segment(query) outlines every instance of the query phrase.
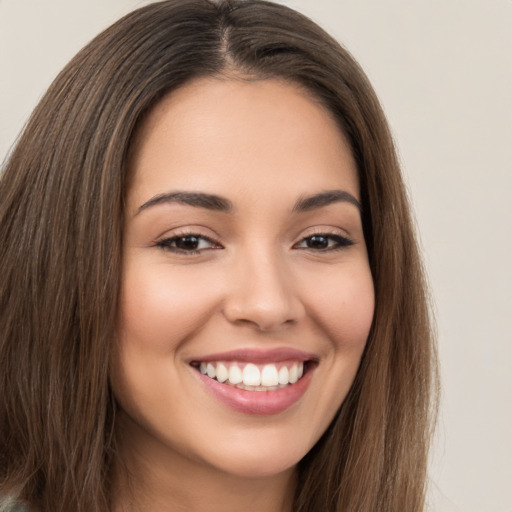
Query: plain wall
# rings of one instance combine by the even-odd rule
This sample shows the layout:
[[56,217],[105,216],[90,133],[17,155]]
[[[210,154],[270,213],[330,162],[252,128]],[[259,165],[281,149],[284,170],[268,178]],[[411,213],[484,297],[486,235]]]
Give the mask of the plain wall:
[[[437,314],[443,386],[441,415],[431,470],[436,512],[511,512],[510,486],[512,481],[512,270],[512,0],[308,0],[292,0],[285,3],[305,13],[326,28],[354,54],[368,74],[382,102],[396,138],[416,215]],[[58,71],[86,42],[124,13],[148,2],[132,0],[0,0],[0,160],[4,158],[34,106]]]

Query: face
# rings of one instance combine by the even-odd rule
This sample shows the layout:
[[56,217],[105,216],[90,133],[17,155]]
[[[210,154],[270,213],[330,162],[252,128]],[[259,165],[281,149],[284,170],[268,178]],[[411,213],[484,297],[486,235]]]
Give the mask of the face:
[[373,317],[374,295],[359,207],[360,192],[355,164],[346,140],[329,112],[299,87],[279,81],[230,81],[211,78],[198,80],[171,94],[153,109],[138,134],[131,161],[133,176],[127,199],[124,260],[117,352],[112,377],[113,390],[120,404],[123,432],[145,457],[189,464],[234,475],[259,477],[291,470],[324,433],[346,396],[358,368]]

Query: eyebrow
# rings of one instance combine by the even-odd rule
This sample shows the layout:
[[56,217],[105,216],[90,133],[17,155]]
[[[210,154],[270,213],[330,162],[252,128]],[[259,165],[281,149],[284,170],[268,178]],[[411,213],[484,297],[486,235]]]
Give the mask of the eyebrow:
[[[177,203],[199,208],[228,213],[234,210],[233,202],[223,197],[217,195],[198,192],[193,192],[175,191],[154,196],[139,207],[136,215],[147,209],[157,205],[172,203]],[[362,205],[353,195],[346,191],[340,190],[331,190],[308,196],[299,198],[292,210],[295,213],[301,213],[324,207],[334,203],[343,202],[347,202],[357,207],[360,212],[362,212]]]
[[188,205],[194,207],[223,212],[229,212],[233,210],[233,206],[232,202],[225,198],[216,195],[197,192],[190,192],[177,191],[173,192],[160,194],[153,197],[139,207],[137,214],[151,207],[158,205],[172,203],[178,203]]
[[347,202],[357,207],[362,214],[362,205],[353,195],[346,191],[342,190],[331,190],[308,196],[302,197],[297,201],[292,211],[299,213],[321,208],[334,203],[343,202]]

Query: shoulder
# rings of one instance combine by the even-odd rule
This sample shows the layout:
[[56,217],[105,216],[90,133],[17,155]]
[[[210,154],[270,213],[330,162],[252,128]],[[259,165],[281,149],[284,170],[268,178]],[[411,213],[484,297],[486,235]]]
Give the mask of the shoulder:
[[9,498],[2,498],[0,495],[0,512],[28,512],[26,508],[13,500]]

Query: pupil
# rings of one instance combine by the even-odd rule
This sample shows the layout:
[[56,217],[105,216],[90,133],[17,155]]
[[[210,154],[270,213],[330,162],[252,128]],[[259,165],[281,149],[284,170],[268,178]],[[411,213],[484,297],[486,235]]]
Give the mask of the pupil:
[[320,236],[314,236],[310,237],[307,244],[309,248],[322,249],[327,248],[328,246],[328,241],[326,237]]
[[186,237],[181,237],[176,240],[176,247],[180,249],[187,250],[193,250],[197,249],[199,242],[198,237],[192,236],[184,236]]

